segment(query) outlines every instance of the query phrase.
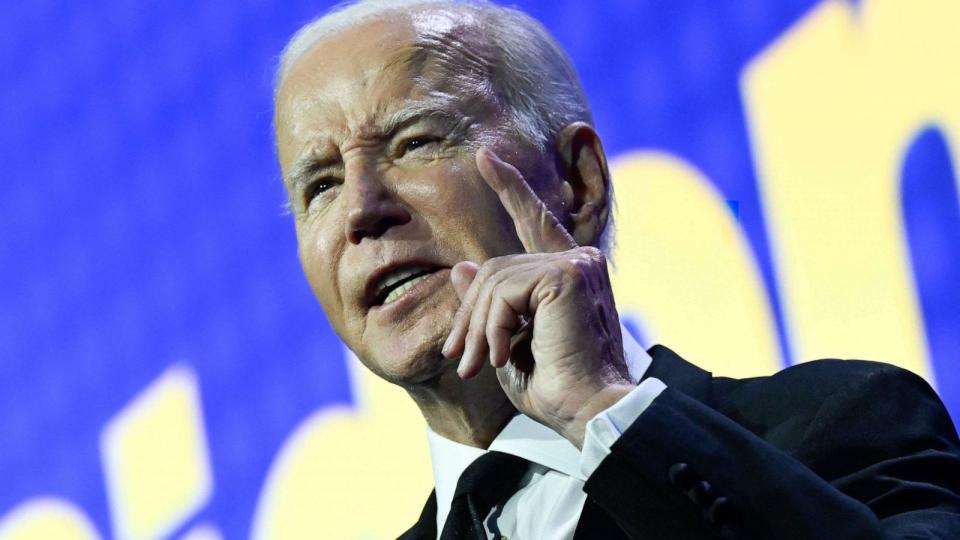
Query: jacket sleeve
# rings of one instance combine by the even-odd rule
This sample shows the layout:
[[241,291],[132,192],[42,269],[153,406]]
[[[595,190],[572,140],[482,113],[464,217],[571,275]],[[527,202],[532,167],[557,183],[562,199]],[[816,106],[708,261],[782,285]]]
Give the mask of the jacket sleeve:
[[857,368],[807,415],[787,416],[777,424],[749,423],[741,402],[722,413],[668,386],[612,446],[611,452],[589,478],[584,488],[592,503],[601,507],[631,539],[702,538],[809,540],[960,538],[960,443],[948,414],[933,390],[918,376],[890,365],[856,361]]

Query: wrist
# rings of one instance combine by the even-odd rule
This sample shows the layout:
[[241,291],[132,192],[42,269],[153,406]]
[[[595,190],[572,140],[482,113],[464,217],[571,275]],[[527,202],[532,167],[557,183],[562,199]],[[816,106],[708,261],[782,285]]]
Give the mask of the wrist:
[[587,423],[597,415],[615,404],[637,387],[631,383],[616,383],[607,385],[587,398],[568,422],[557,431],[578,448],[582,450]]

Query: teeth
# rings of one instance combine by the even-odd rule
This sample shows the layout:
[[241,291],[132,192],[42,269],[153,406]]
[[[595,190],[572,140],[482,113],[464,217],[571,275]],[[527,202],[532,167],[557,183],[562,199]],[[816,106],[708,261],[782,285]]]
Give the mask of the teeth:
[[391,274],[382,282],[381,289],[389,287],[415,274],[423,272],[428,269],[421,267],[412,267],[408,268],[402,269]]
[[377,287],[376,296],[379,296],[386,289],[393,286],[414,275],[429,270],[424,267],[407,267],[393,272],[384,278]]
[[[397,299],[407,291],[420,282],[429,277],[429,273],[415,278],[403,284],[390,292],[385,299],[383,303],[388,304]],[[408,277],[412,273],[407,273]],[[393,281],[395,284],[396,280]]]

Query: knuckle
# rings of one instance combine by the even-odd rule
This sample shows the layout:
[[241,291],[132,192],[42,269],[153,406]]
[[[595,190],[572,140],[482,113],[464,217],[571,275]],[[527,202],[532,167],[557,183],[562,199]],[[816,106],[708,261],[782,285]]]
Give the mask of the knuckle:
[[482,312],[482,308],[480,309],[473,309],[470,315],[469,320],[469,324],[472,331],[476,331],[478,326],[487,314]]
[[512,263],[513,255],[504,255],[489,258],[480,265],[475,280],[485,281],[505,267]]
[[502,271],[497,271],[497,272],[488,277],[486,281],[484,282],[480,291],[480,297],[494,297],[497,295],[497,291],[502,282],[507,278],[506,273]]
[[563,266],[567,273],[572,277],[581,276],[587,272],[591,264],[590,260],[578,253],[574,252],[572,255],[563,259]]
[[480,332],[472,325],[471,325],[466,334],[465,339],[465,343],[474,343],[478,340],[480,336],[479,337]]
[[561,274],[562,280],[575,285],[580,286],[590,281],[591,277],[595,275],[598,267],[603,263],[602,254],[594,248],[586,248],[580,247],[565,253],[558,262],[557,267]]
[[602,251],[594,246],[584,246],[574,249],[593,264],[599,263],[606,264],[606,258]]
[[476,304],[477,300],[476,295],[472,295],[468,293],[466,297],[463,300],[459,308],[457,313],[464,316],[469,315],[473,310]]
[[563,292],[562,287],[558,285],[551,285],[541,290],[539,294],[539,299],[541,302],[546,301],[551,301],[561,296]]
[[588,274],[584,271],[582,263],[574,263],[574,269],[567,274],[568,280],[572,282],[575,286],[579,287],[585,285],[588,281]]
[[488,338],[496,338],[499,333],[504,326],[504,324],[500,317],[490,317],[486,322],[485,332]]
[[496,258],[491,258],[483,263],[479,268],[473,282],[483,284],[496,270]]
[[570,274],[569,270],[563,266],[553,265],[549,270],[549,277],[551,282],[556,283],[560,283],[566,280]]
[[550,218],[552,215],[545,203],[541,200],[537,200],[535,204],[536,206],[536,215],[542,224],[550,223]]
[[598,249],[592,246],[577,247],[574,251],[573,263],[578,272],[585,274],[596,274],[597,270],[606,270],[607,262],[605,255]]
[[497,321],[493,316],[487,319],[485,326],[484,332],[489,340],[496,333],[497,327]]
[[540,203],[540,209],[537,215],[537,225],[539,226],[539,230],[548,235],[553,236],[555,233],[563,231],[565,233],[566,231],[549,209],[542,203]]
[[534,255],[526,254],[515,254],[511,255],[500,256],[489,259],[479,270],[476,279],[481,281],[483,288],[492,287],[504,282],[509,279],[514,273],[513,271],[517,266],[530,261]]

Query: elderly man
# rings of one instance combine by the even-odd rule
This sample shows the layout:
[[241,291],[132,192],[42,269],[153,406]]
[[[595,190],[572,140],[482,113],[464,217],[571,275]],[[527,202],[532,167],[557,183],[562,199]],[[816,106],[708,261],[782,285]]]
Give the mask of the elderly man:
[[790,368],[772,377],[742,381],[714,378],[660,345],[644,353],[620,326],[603,253],[610,227],[611,189],[605,156],[574,70],[562,50],[539,24],[520,12],[483,2],[421,1],[365,1],[344,7],[305,26],[285,49],[276,87],[276,136],[279,159],[294,212],[303,270],[334,329],[371,371],[408,391],[427,421],[436,485],[418,522],[403,538],[715,538],[848,539],[887,538],[960,538],[960,455],[956,433],[940,401],[921,379],[891,366],[867,362],[820,361]]

